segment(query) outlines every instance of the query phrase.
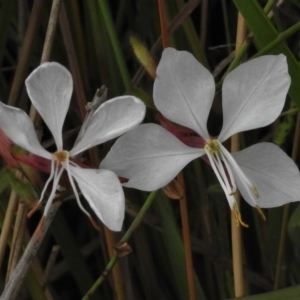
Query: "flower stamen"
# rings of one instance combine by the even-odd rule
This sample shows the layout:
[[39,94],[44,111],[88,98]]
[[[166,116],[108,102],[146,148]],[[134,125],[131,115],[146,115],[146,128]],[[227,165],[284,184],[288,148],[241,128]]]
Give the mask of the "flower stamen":
[[261,208],[257,205],[258,206],[255,206],[256,209],[263,220],[266,221],[266,217]]
[[238,228],[240,224],[242,226],[248,229],[249,225],[243,222],[241,218],[241,215],[237,204],[236,201],[233,205],[232,211],[235,219],[236,221],[236,225]]
[[235,201],[234,196],[237,189],[233,175],[228,162],[226,158],[222,152],[221,144],[218,140],[214,139],[207,143],[204,148],[214,171],[224,191],[231,208],[232,208],[233,204]]
[[255,185],[252,185],[251,188],[256,198],[259,198],[259,194]]

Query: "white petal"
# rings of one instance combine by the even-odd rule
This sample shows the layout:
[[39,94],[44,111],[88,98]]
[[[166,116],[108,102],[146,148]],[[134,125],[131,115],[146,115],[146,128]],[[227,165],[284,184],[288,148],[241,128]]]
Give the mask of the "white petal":
[[118,178],[113,172],[103,169],[84,169],[70,165],[70,170],[71,174],[75,179],[83,195],[99,219],[110,229],[114,231],[120,231],[123,223],[125,211],[125,202],[123,190]]
[[137,98],[132,96],[122,96],[110,100],[104,103],[94,112],[89,121],[86,131],[81,139],[70,152],[70,155],[73,156],[89,148],[119,136],[130,130],[137,125],[144,119],[146,107],[145,107],[144,103]]
[[[276,145],[269,143],[260,143],[233,154],[233,156],[249,180],[256,186],[259,196],[257,199],[257,205],[264,208],[276,207],[294,201],[300,201],[300,174],[297,167],[290,157],[289,157]],[[238,176],[235,176],[237,185],[246,201],[253,206],[253,202],[247,198],[245,188],[242,184]]]
[[101,167],[112,170],[119,176],[130,180],[122,186],[135,188],[146,191],[151,191],[162,187],[169,183],[190,161],[204,154],[204,150],[189,147],[185,145],[170,133],[160,126],[155,124],[144,124],[137,127],[131,131],[119,138],[101,164]]
[[276,56],[271,55],[259,57],[241,65],[234,70],[225,78],[222,89],[223,99],[223,128],[218,140],[223,141],[238,132],[262,127],[270,124],[277,118],[282,110],[290,84],[290,79],[285,56],[281,54]]
[[35,130],[32,122],[28,116],[24,111],[14,107],[8,106],[0,102],[0,127],[7,136],[12,142],[33,154],[49,159],[53,156],[41,146],[37,138]]
[[73,83],[71,75],[67,69],[58,63],[52,62],[51,63],[47,62],[42,64],[32,72],[26,80],[26,85],[28,94],[33,104],[45,122],[52,134],[56,143],[58,150],[62,150],[62,128],[69,105],[73,88]]
[[155,79],[153,95],[155,104],[159,111],[168,119],[186,127],[193,129],[205,139],[209,138],[206,125],[209,113],[212,103],[215,91],[215,85],[214,80],[210,72],[197,61],[191,53],[184,51],[178,51],[172,48],[166,48],[163,52],[160,62],[157,69],[157,78]]

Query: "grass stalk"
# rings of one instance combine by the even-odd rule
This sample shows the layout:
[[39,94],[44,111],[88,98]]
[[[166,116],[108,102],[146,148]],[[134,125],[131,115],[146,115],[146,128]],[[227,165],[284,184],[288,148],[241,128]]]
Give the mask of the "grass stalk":
[[[234,280],[234,289],[236,298],[244,296],[244,285],[243,274],[242,251],[241,227],[236,225],[236,219],[232,212],[231,221],[232,245],[233,270]],[[241,46],[245,38],[246,34],[246,25],[244,19],[240,13],[238,15],[237,31],[236,38],[236,53]],[[234,152],[240,150],[240,139],[239,134],[235,134],[231,139],[231,151]],[[240,196],[238,193],[236,196],[236,201],[238,208],[240,205]]]
[[186,193],[185,190],[185,184],[183,174],[181,171],[178,175],[178,181],[182,188],[183,194],[181,199],[179,199],[181,218],[182,227],[183,235],[183,240],[185,256],[186,268],[188,285],[189,293],[189,299],[192,300],[196,300],[194,273],[192,253],[191,242],[188,213]]
[[0,269],[2,264],[4,256],[8,242],[9,236],[11,232],[11,228],[14,220],[15,218],[15,213],[17,209],[19,200],[17,193],[14,191],[12,191],[8,202],[8,206],[6,211],[4,220],[3,225],[1,229],[0,242]]
[[0,298],[0,300],[13,300],[17,298],[20,289],[25,278],[26,274],[30,267],[45,236],[51,223],[55,216],[56,212],[58,208],[58,205],[52,205],[46,218],[42,218],[34,233],[21,258],[18,263],[18,264],[4,289],[3,293]]
[[163,48],[165,48],[169,46],[168,30],[166,10],[165,8],[165,4],[164,0],[158,0],[159,15],[160,19],[161,32],[162,40],[162,44]]
[[21,92],[26,76],[27,69],[30,62],[30,57],[33,51],[34,44],[40,25],[43,16],[42,11],[45,6],[46,0],[41,0],[39,1],[34,1],[34,2],[27,29],[24,39],[24,43],[22,47],[22,51],[15,73],[12,85],[7,104],[14,106]]

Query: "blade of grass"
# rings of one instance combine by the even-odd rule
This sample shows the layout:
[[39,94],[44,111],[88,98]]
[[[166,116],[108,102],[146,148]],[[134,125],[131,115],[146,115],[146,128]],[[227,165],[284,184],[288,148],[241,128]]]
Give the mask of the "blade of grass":
[[[183,246],[181,238],[176,223],[173,211],[172,210],[169,199],[167,199],[165,195],[161,194],[159,200],[160,201],[155,202],[155,206],[160,216],[162,222],[163,232],[162,230],[164,245],[168,254],[166,258],[169,260],[171,265],[176,294],[178,298],[184,300],[189,299],[188,296],[189,295],[188,291],[187,278],[186,273],[181,271],[185,269],[185,255]],[[200,300],[202,299],[206,299],[201,286],[195,275],[195,278],[196,299]]]
[[[64,257],[67,262],[77,286],[83,295],[88,288],[93,284],[93,278],[91,275],[81,254],[77,243],[69,229],[69,227],[65,219],[60,211],[58,211],[55,218],[52,223],[51,232],[60,248],[62,253]],[[97,300],[101,297],[100,293],[96,293]]]
[[[186,20],[182,20],[182,26],[192,52],[198,61],[200,61],[205,67],[209,69],[210,67],[205,53],[205,49],[202,45],[202,43],[197,34],[197,32],[193,23],[190,16],[185,19]],[[185,10],[185,2],[182,0],[176,0],[178,9],[180,14],[181,10]],[[198,2],[198,6],[200,3],[200,1],[196,1],[194,0],[194,3]],[[189,4],[192,5],[193,3]]]
[[[183,22],[194,10],[200,2],[200,0],[190,0],[184,5],[183,5],[180,11],[171,21],[168,27],[168,29],[169,35],[173,34]],[[137,86],[145,72],[144,70],[141,66],[132,79],[132,84]],[[160,48],[161,44],[161,37],[159,37],[153,45],[150,52],[153,55]],[[205,65],[205,62],[201,62],[204,63]],[[196,51],[195,54],[197,53]]]
[[102,1],[98,1],[99,9],[102,18],[106,26],[108,33],[116,59],[118,65],[118,69],[120,73],[123,80],[124,88],[127,92],[129,90],[131,85],[131,81],[129,75],[125,62],[119,41],[117,35],[115,26],[112,19],[111,13],[109,9],[108,4],[106,0],[100,0]]
[[[246,1],[242,0],[234,0],[234,2],[237,7],[242,14],[249,28],[253,34],[261,48],[266,47],[271,43],[278,37],[278,33],[269,19],[260,6],[257,1],[253,0]],[[297,104],[298,108],[300,107],[300,91],[299,87],[300,77],[300,67],[294,56],[286,44],[280,43],[272,49],[269,53],[272,54],[277,54],[282,53],[286,55],[289,68],[289,73],[292,80],[291,85],[289,90],[289,94],[294,102]]]
[[[278,252],[276,270],[275,278],[274,283],[274,290],[277,290],[279,288],[280,278],[282,267],[283,256],[285,251],[285,243],[289,218],[290,204],[286,204],[284,207],[283,215],[282,224],[280,235],[280,240],[278,250]],[[300,113],[298,113],[297,118],[297,122],[296,122],[294,138],[293,145],[292,154],[291,156],[294,161],[296,161],[298,154],[299,149],[300,129]]]
[[42,287],[37,279],[36,274],[31,270],[29,270],[27,276],[26,274],[25,282],[27,287],[28,287],[30,294],[32,300],[53,300],[54,298],[47,292]]
[[189,226],[189,219],[188,214],[187,201],[185,189],[185,184],[183,174],[181,171],[178,176],[178,182],[182,188],[183,194],[181,199],[179,199],[181,218],[183,238],[185,257],[186,268],[188,284],[189,292],[189,297],[188,299],[192,300],[196,299],[194,279],[194,273],[192,253],[190,233]]
[[34,44],[42,19],[42,15],[43,17],[42,11],[45,6],[46,0],[35,0],[30,17],[29,22],[24,39],[24,43],[22,47],[22,53],[21,53],[14,77],[13,82],[7,104],[14,106],[21,92],[24,82],[26,75],[27,69],[30,62],[30,57],[33,51]]

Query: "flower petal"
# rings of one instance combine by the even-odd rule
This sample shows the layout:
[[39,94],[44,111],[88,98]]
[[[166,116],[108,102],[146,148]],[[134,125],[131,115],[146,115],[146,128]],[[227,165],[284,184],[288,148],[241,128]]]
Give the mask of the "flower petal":
[[281,54],[276,56],[270,55],[260,57],[243,64],[235,69],[225,78],[222,91],[223,95],[223,127],[219,137],[219,141],[224,141],[237,132],[258,128],[268,125],[274,121],[279,115],[283,108],[291,80],[289,75],[285,56]]
[[62,150],[62,128],[69,105],[73,88],[73,83],[71,75],[67,69],[58,63],[52,62],[51,63],[47,62],[42,64],[32,72],[26,80],[26,85],[28,94],[33,104],[45,122],[52,134],[56,143],[58,150]]
[[119,136],[130,130],[137,125],[144,119],[146,107],[145,107],[144,103],[134,96],[121,96],[123,97],[118,97],[105,102],[96,110],[89,120],[86,130],[84,133],[82,138],[69,153],[73,156],[87,149]]
[[[252,146],[241,151],[232,154],[246,176],[255,186],[258,192],[257,205],[264,208],[276,207],[289,202],[300,201],[300,174],[297,167],[290,157],[289,157],[277,146],[271,143],[261,143]],[[236,182],[241,193],[248,203],[253,206],[253,201],[247,197],[247,193],[243,184],[239,178],[239,176],[235,176]]]
[[172,48],[166,48],[163,52],[160,62],[157,69],[157,77],[155,81],[153,95],[155,104],[158,109],[166,118],[179,124],[192,129],[205,139],[209,138],[206,125],[210,109],[212,104],[215,91],[215,85],[213,77],[208,70],[204,67],[189,53],[185,51],[178,51]]
[[28,116],[24,111],[17,108],[6,105],[0,102],[0,126],[2,130],[5,134],[12,142],[33,154],[49,159],[53,156],[41,146],[37,138],[35,130],[32,122]]
[[101,167],[112,170],[119,176],[130,180],[122,185],[135,188],[146,191],[151,191],[162,187],[169,183],[190,161],[204,154],[204,150],[188,147],[182,143],[170,133],[157,124],[144,124],[136,127],[136,128],[119,138],[101,164]]
[[114,231],[120,231],[123,223],[125,210],[125,200],[123,190],[118,178],[113,172],[103,169],[84,169],[70,165],[70,170],[71,174],[75,179],[82,193],[97,216],[108,228]]

